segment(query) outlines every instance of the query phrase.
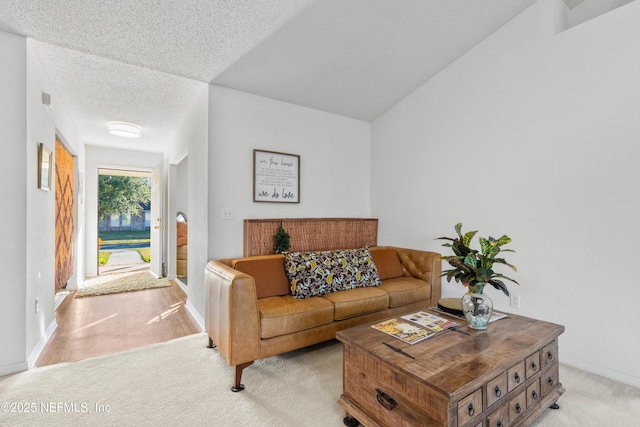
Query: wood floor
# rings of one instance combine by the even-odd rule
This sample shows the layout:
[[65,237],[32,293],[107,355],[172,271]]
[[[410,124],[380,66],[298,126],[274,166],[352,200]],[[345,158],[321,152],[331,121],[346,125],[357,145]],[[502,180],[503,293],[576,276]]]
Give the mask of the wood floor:
[[200,332],[200,328],[185,308],[186,295],[175,282],[171,281],[172,285],[168,287],[116,294],[79,298],[75,298],[75,293],[71,292],[60,305],[56,311],[57,327],[35,363],[39,367],[64,362],[72,362],[92,357],[122,351],[157,343]]

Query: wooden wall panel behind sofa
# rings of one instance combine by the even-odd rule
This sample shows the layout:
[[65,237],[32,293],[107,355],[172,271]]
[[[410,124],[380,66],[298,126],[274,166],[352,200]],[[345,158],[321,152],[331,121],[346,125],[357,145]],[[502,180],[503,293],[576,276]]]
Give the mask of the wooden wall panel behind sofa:
[[244,219],[244,256],[266,255],[275,253],[274,236],[281,221],[284,229],[290,236],[291,247],[288,251],[315,251],[357,248],[367,246],[377,246],[378,218],[285,218],[281,219]]

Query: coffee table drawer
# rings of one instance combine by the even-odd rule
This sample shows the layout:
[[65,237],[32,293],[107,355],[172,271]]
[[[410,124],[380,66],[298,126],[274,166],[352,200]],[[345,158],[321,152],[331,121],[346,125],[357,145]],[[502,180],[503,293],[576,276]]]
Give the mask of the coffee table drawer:
[[508,405],[505,405],[487,416],[487,427],[506,427],[509,425],[508,420],[509,413],[509,409]]
[[527,386],[526,397],[527,407],[533,406],[541,396],[540,385],[540,381],[538,377],[534,382]]
[[480,388],[458,402],[458,426],[462,426],[468,422],[472,419],[481,414],[483,410],[482,397],[482,389]]
[[504,396],[506,395],[507,391],[507,373],[505,372],[495,378],[491,380],[486,384],[486,388],[485,393],[487,397],[487,407],[490,407]]
[[508,370],[507,374],[508,382],[508,391],[513,391],[518,385],[524,384],[525,380],[525,362],[521,361]]
[[509,422],[512,423],[523,413],[525,412],[526,408],[526,397],[525,390],[524,390],[518,394],[509,401]]
[[525,366],[526,378],[529,379],[540,371],[541,367],[540,366],[540,353],[541,352],[537,351],[528,357],[525,361]]
[[558,372],[558,365],[556,364],[549,368],[549,369],[542,373],[540,380],[541,384],[540,385],[541,395],[546,395],[558,382],[559,377]]
[[366,412],[371,419],[382,425],[406,426],[425,425],[446,425],[449,403],[447,399],[434,391],[425,384],[407,376],[375,357],[352,347],[345,347],[344,351],[343,380],[343,396]]
[[542,348],[542,353],[541,358],[542,370],[548,366],[556,361],[558,349],[557,345],[557,341],[554,341],[547,345]]

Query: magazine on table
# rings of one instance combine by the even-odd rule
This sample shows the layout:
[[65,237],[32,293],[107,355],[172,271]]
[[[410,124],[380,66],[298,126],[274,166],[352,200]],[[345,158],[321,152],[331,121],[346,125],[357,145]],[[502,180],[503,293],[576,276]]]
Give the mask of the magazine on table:
[[[448,311],[440,309],[438,306],[432,306],[428,308],[430,310],[463,320],[467,320],[463,314],[458,314],[452,313]],[[488,322],[491,322],[502,319],[508,317],[508,314],[500,312],[494,310]]]
[[433,330],[425,328],[395,319],[391,319],[372,325],[373,328],[399,339],[410,344],[415,344],[436,334]]
[[401,317],[402,318],[418,324],[427,328],[435,332],[438,332],[460,326],[460,324],[456,322],[452,321],[424,311],[421,311],[407,315]]

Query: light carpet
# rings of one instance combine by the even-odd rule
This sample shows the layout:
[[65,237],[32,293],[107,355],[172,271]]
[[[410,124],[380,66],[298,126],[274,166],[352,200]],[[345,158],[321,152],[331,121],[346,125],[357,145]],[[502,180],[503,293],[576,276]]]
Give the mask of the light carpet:
[[84,286],[75,293],[75,297],[84,297],[111,294],[172,286],[167,278],[157,278],[147,270],[142,272],[133,272],[104,275],[85,281]]
[[[259,361],[244,370],[243,381],[247,388],[239,393],[230,392],[234,374],[217,349],[206,349],[207,337],[204,332],[143,348],[68,364],[51,365],[0,378],[0,401],[23,406],[23,413],[0,411],[0,425],[59,426],[113,426],[120,425],[152,426],[169,425],[210,426],[336,426],[343,426],[344,410],[337,402],[342,386],[342,344],[334,341]],[[560,410],[546,410],[535,426],[597,426],[604,425],[627,426],[634,425],[640,417],[640,390],[561,364],[560,377],[567,391],[559,400]],[[24,413],[24,405],[31,405],[32,412]]]

